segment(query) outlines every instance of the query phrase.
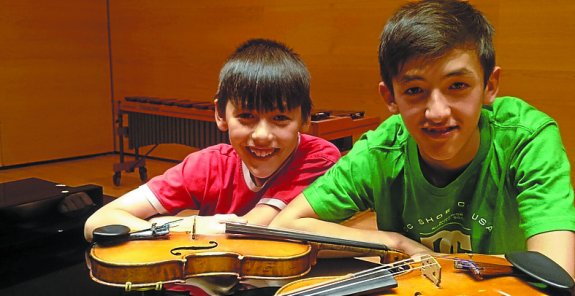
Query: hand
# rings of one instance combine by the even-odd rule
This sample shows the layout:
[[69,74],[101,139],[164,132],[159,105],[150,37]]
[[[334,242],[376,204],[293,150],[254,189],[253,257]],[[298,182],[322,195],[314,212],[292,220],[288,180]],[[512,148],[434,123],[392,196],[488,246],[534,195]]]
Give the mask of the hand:
[[[225,233],[225,223],[228,222],[243,223],[247,223],[247,220],[238,216],[234,214],[217,214],[213,216],[197,216],[196,220],[195,233],[198,234],[221,234]],[[189,217],[192,219],[194,217]]]
[[433,251],[424,245],[401,234],[396,232],[384,231],[378,231],[381,241],[385,244],[406,254],[414,258],[416,258],[426,254],[434,256],[439,254]]
[[184,217],[178,216],[161,216],[150,219],[150,222],[160,225],[178,220],[181,221],[174,222],[170,227],[170,231],[175,232],[185,232],[199,234],[221,234],[225,233],[225,222],[247,223],[247,220],[234,214],[217,214],[213,216],[196,216],[196,215]]
[[[221,234],[225,233],[225,222],[247,223],[247,220],[234,214],[217,214],[213,216],[195,216],[197,215],[183,217],[181,216],[161,216],[150,219],[149,222],[156,223],[158,226],[168,222],[175,222],[170,226],[170,231],[175,232],[185,232],[199,234]],[[176,222],[173,221],[180,220]]]

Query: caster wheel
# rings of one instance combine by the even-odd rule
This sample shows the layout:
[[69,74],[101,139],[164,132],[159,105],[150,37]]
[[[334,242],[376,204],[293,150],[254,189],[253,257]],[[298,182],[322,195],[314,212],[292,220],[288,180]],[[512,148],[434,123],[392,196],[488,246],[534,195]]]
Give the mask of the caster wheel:
[[116,172],[115,174],[114,172],[113,179],[113,183],[115,186],[119,186],[121,181],[121,172]]
[[143,182],[147,181],[148,178],[147,173],[147,169],[144,167],[140,167],[139,170],[140,180]]

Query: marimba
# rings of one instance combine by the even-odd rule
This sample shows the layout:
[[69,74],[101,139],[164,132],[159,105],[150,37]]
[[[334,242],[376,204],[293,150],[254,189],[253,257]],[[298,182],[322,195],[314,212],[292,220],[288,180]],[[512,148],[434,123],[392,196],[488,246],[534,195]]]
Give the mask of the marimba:
[[[117,186],[121,183],[121,171],[132,172],[137,168],[142,181],[147,181],[147,170],[145,166],[145,158],[160,144],[174,143],[181,144],[200,149],[220,143],[229,143],[227,134],[219,130],[215,122],[214,113],[215,107],[213,102],[195,101],[180,99],[169,99],[149,97],[125,97],[124,100],[117,101],[117,132],[119,148],[119,162],[114,164],[114,170],[113,183]],[[354,138],[371,129],[375,129],[380,123],[380,118],[364,116],[364,111],[324,111],[313,111],[311,124],[308,133],[315,136],[321,137],[333,143],[344,153],[352,147]],[[134,150],[134,161],[125,161],[124,138],[128,138],[128,147]],[[139,147],[152,146],[144,155],[140,154]]]

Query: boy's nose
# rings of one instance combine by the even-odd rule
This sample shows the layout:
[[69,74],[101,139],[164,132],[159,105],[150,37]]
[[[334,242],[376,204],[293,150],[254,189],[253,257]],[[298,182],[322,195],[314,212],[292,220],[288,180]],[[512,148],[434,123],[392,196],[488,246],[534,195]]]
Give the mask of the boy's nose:
[[448,118],[450,115],[451,109],[447,100],[440,92],[432,92],[427,103],[426,118],[431,121],[436,123],[441,122]]
[[273,134],[271,131],[271,127],[269,123],[265,120],[260,120],[256,125],[252,133],[252,139],[257,142],[261,142],[270,141],[273,139]]

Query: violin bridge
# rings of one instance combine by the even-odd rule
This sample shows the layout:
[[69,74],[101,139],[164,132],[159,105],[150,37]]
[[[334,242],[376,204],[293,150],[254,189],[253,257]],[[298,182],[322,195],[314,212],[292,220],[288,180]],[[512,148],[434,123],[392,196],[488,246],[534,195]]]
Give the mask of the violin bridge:
[[420,268],[422,275],[432,281],[435,286],[439,287],[441,280],[441,265],[437,262],[435,258],[429,255],[425,255],[420,258],[421,262],[421,268]]

